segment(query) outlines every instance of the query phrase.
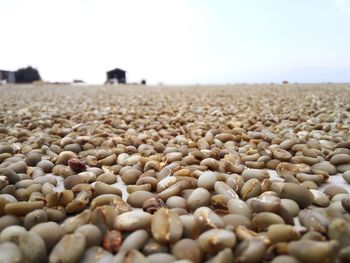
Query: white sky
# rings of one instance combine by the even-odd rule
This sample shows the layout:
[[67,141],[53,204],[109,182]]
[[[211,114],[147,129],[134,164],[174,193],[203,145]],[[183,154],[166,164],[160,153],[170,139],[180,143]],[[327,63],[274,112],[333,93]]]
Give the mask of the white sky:
[[303,82],[350,82],[350,0],[187,0],[30,0],[0,0],[0,69],[14,70],[20,67],[31,65],[38,68],[43,79],[51,81],[70,81],[74,79],[82,79],[90,83],[104,83],[106,71],[117,67],[127,70],[127,78],[129,82],[139,82],[143,77],[151,84],[163,83],[168,84],[206,84],[248,82],[278,82],[285,80]]

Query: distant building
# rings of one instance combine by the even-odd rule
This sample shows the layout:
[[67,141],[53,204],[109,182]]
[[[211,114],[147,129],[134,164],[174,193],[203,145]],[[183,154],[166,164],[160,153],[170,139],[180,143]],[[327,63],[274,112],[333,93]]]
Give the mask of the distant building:
[[0,83],[31,83],[35,81],[40,81],[41,79],[40,75],[37,69],[33,68],[30,66],[25,68],[21,68],[16,71],[12,71],[0,70]]
[[40,81],[41,79],[40,75],[38,70],[30,66],[29,66],[25,68],[21,68],[16,71],[15,74],[16,83],[32,83],[35,81]]
[[107,78],[106,83],[112,83],[110,84],[118,83],[125,84],[126,82],[126,71],[125,71],[121,69],[118,68],[111,70],[106,73],[107,74]]
[[0,82],[3,83],[1,82],[10,83],[15,83],[16,81],[15,72],[13,71],[0,70]]
[[285,80],[281,83],[284,84],[289,84],[289,82]]

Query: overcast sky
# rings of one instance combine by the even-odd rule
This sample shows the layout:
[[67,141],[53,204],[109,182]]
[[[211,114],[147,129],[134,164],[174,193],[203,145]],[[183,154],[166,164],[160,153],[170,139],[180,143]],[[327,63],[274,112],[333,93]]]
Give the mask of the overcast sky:
[[128,81],[138,83],[143,77],[151,84],[163,83],[168,84],[220,84],[246,82],[278,82],[285,80],[300,82],[350,82],[350,0],[187,0],[30,0],[0,0],[0,69],[14,70],[20,67],[31,65],[38,68],[44,80],[53,81],[70,81],[74,79],[81,79],[89,83],[104,83],[106,71],[118,67],[126,70]]

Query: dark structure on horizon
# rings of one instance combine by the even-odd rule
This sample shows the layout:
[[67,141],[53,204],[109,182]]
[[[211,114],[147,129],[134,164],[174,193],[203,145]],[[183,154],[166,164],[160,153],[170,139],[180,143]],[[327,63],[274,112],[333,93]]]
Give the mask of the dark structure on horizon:
[[4,82],[8,83],[15,83],[16,80],[15,73],[14,71],[0,70],[0,82],[6,81]]
[[112,84],[116,82],[120,84],[125,84],[126,82],[126,71],[123,70],[118,68],[114,68],[116,69],[111,70],[106,73],[107,74],[107,78],[106,83],[108,83]]
[[0,82],[6,81],[4,82],[8,83],[32,83],[32,82],[41,80],[40,74],[39,74],[38,70],[30,66],[25,68],[21,68],[16,71],[12,71],[0,70]]
[[30,66],[29,67],[18,69],[15,74],[16,82],[17,83],[31,83],[35,81],[40,81],[41,79],[40,75],[37,69],[34,68]]

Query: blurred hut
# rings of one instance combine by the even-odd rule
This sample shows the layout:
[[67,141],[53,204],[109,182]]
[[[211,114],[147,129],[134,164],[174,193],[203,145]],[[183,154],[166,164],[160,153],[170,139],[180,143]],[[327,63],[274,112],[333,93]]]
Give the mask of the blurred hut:
[[117,68],[112,70],[111,70],[106,73],[107,74],[107,78],[106,83],[112,84],[117,83],[125,84],[126,82],[126,71],[125,71],[121,69]]
[[281,83],[284,84],[288,84],[290,83],[286,80],[285,80]]
[[15,73],[16,72],[4,70],[0,70],[0,83],[15,83],[16,80]]
[[16,71],[15,74],[16,83],[31,83],[35,81],[40,81],[41,79],[40,75],[38,70],[30,66],[29,66],[25,68],[21,68]]

